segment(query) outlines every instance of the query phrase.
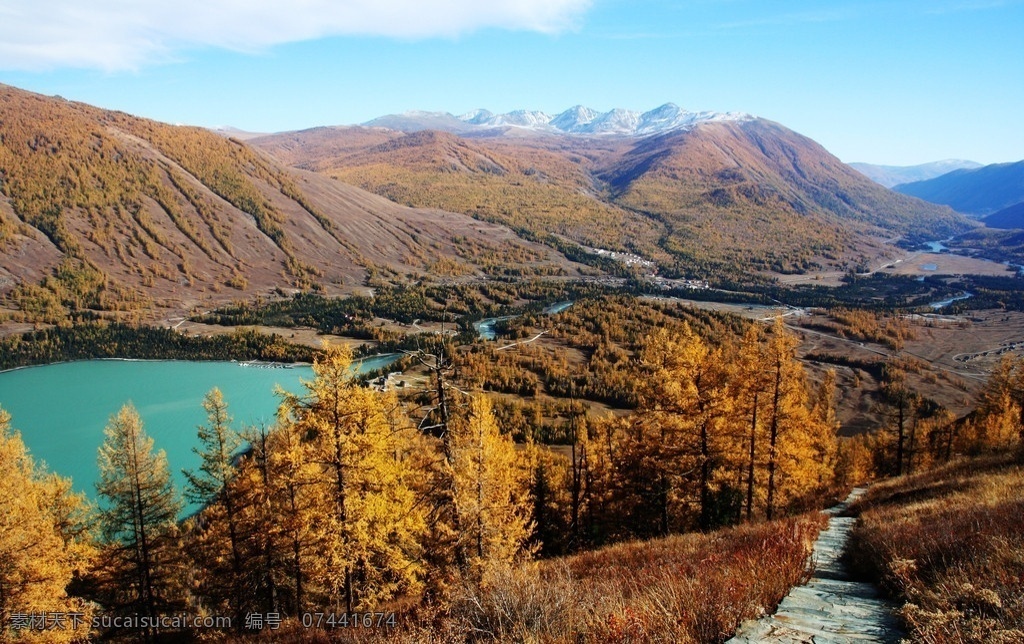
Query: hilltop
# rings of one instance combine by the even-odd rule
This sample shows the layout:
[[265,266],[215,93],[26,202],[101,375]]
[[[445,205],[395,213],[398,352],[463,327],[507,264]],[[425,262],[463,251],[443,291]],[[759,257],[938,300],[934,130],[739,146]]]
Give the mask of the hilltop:
[[1009,229],[1024,229],[1024,201],[1003,209],[984,218],[984,222],[987,227]]

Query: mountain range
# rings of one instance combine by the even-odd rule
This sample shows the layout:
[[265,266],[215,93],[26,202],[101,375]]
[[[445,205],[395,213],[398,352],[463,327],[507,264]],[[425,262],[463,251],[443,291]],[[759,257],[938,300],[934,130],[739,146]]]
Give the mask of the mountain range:
[[603,113],[579,104],[556,115],[523,109],[497,115],[483,108],[458,116],[445,112],[431,112],[413,111],[379,117],[363,124],[369,127],[380,127],[407,132],[412,132],[430,129],[472,136],[492,136],[496,134],[555,134],[585,136],[612,136],[639,137],[688,130],[701,123],[752,120],[752,116],[742,113],[694,112],[683,109],[670,102],[648,112],[640,112],[618,108]]
[[970,226],[952,211],[890,192],[844,164],[815,142],[779,124],[745,114],[695,113],[668,104],[642,114],[617,109],[603,114],[578,106],[553,117],[526,109],[499,115],[479,111],[457,117],[449,113],[417,112],[380,117],[361,126],[312,129],[251,139],[250,143],[284,163],[338,178],[406,205],[451,210],[582,245],[635,253],[656,262],[663,273],[701,276],[713,273],[748,277],[757,272],[792,273],[827,266],[841,270],[884,251],[879,240],[897,235],[936,240]]
[[897,185],[931,179],[959,169],[973,169],[982,167],[982,164],[971,161],[955,159],[949,159],[920,165],[906,166],[879,165],[864,163],[849,163],[850,166],[874,181],[888,188],[892,188]]
[[[843,164],[815,142],[773,122],[749,116],[686,112],[670,104],[642,114],[616,110],[600,114],[580,106],[553,117],[534,112],[382,117],[371,127],[324,127],[239,140],[231,134],[171,125],[0,85],[0,296],[35,319],[60,319],[62,311],[182,311],[287,288],[346,294],[371,281],[407,282],[424,279],[477,279],[490,275],[575,275],[642,271],[736,283],[825,268],[847,270],[888,252],[891,238],[942,239],[973,225],[952,210],[891,192]],[[598,251],[615,251],[642,261],[620,264]],[[464,133],[437,131],[454,121]]]
[[956,211],[981,217],[991,214],[1024,201],[1024,160],[1013,163],[1000,163],[973,169],[959,169],[929,180],[900,184],[893,188],[898,192],[934,203],[948,205]]

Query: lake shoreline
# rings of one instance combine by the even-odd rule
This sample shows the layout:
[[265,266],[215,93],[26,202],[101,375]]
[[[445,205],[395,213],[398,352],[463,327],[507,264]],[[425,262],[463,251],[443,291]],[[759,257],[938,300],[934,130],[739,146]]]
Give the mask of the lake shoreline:
[[[12,367],[7,369],[0,370],[0,374],[8,373],[28,369],[81,362],[98,361],[127,362],[181,362],[185,363],[196,362],[228,362],[240,364],[246,361],[218,359],[220,358],[203,359],[159,358],[136,358],[114,357],[99,357],[95,358],[88,358],[74,359]],[[268,363],[295,366],[313,366],[308,362],[293,362],[285,363]],[[378,356],[369,356],[370,359]],[[392,354],[379,354],[383,356]],[[352,360],[357,363],[360,360]]]
[[[98,358],[85,358],[26,365],[0,370],[0,374],[41,367],[82,362],[97,361],[130,362],[170,362],[193,363],[215,363],[220,362],[237,364],[241,366],[255,366],[247,363],[263,363],[256,368],[262,368],[262,365],[266,365],[270,368],[281,368],[312,367],[314,363],[301,361],[285,362],[262,361],[257,359],[250,360],[218,359],[220,358],[204,359],[157,358],[96,357]],[[358,358],[353,358],[352,363],[356,364],[392,356],[401,357],[401,352],[387,352],[386,353],[374,354]]]

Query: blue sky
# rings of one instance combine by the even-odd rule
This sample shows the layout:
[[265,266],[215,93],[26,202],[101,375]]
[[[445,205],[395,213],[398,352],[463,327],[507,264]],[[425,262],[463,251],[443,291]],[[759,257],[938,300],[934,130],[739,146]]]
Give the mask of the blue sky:
[[140,2],[117,0],[0,0],[0,82],[174,123],[234,127],[265,132],[362,122],[379,115],[414,109],[465,112],[482,106],[496,112],[528,107],[554,113],[580,103],[603,111],[614,107],[647,110],[669,101],[692,110],[743,111],[774,120],[818,141],[843,160],[903,165],[956,157],[989,163],[1024,160],[1024,0],[789,0],[780,3],[763,0],[487,0],[188,0]]

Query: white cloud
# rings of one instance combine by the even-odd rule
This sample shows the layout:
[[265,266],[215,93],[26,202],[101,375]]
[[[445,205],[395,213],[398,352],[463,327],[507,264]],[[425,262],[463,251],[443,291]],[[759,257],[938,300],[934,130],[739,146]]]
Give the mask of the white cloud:
[[571,28],[592,0],[175,0],[0,0],[0,69],[38,70],[65,67],[113,70],[134,69],[150,63],[173,59],[177,50],[192,47],[213,47],[244,51],[257,51],[274,45],[331,36],[357,35],[408,38],[452,37],[486,28],[556,33]]

